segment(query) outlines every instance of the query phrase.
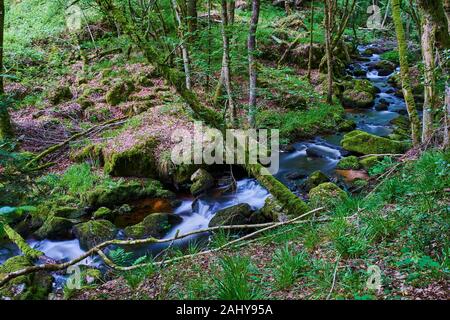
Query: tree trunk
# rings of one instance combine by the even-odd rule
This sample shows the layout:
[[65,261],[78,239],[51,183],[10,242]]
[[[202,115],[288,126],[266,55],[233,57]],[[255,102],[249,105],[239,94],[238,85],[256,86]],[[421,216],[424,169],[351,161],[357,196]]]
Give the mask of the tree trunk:
[[[434,25],[432,17],[433,13],[430,12],[429,1],[418,1],[422,14],[422,24],[423,28],[421,42],[422,54],[424,65],[424,96],[423,119],[422,138],[422,142],[426,141],[431,137],[433,130],[433,121],[436,110],[435,111],[436,103],[436,81],[434,73],[435,69],[434,53],[435,47],[435,38],[436,26]],[[434,0],[434,2],[439,2],[438,0]]]
[[248,120],[251,127],[255,127],[255,117],[257,101],[256,87],[257,83],[257,74],[255,57],[256,41],[256,32],[258,24],[260,7],[260,0],[253,0],[252,5],[252,16],[251,16],[249,33],[248,42],[248,50],[249,72],[249,103]]
[[314,20],[314,0],[312,0],[310,6],[311,4],[310,23],[310,44],[309,48],[308,67],[308,72],[307,77],[309,82],[311,82],[311,73],[312,65],[313,45],[313,40]]
[[416,146],[419,144],[420,136],[420,122],[411,88],[410,80],[410,76],[407,55],[407,47],[400,11],[400,4],[399,0],[391,0],[392,13],[394,22],[398,45],[400,65],[400,72],[402,83],[402,89],[411,125],[411,132],[413,145]]
[[228,18],[227,0],[221,0],[221,4],[222,8],[221,13],[221,17],[222,21],[221,28],[223,44],[222,72],[223,76],[223,82],[225,86],[227,93],[229,113],[229,116],[231,123],[234,123],[236,119],[236,112],[232,95],[231,82],[230,60],[229,43]]
[[325,0],[324,5],[324,17],[325,39],[326,50],[327,70],[327,103],[332,104],[333,87],[332,89],[333,83],[333,77],[332,60],[331,37],[331,28],[332,4],[330,0]]
[[228,23],[229,25],[233,25],[235,21],[235,10],[236,4],[235,0],[227,0],[227,11]]
[[197,28],[197,21],[198,17],[197,6],[197,0],[187,0],[187,20],[188,30],[191,35],[196,32]]
[[175,17],[178,25],[178,32],[180,39],[180,47],[181,47],[183,63],[185,75],[186,88],[189,90],[191,89],[191,85],[190,62],[190,58],[184,31],[184,27],[183,22],[181,19],[181,17],[177,4],[176,0],[172,0],[172,4],[174,12]]
[[3,51],[4,35],[5,13],[5,7],[4,0],[0,0],[0,75],[0,135],[0,140],[3,139],[10,138],[13,136],[13,132],[8,111],[8,104],[4,96],[4,92],[3,71]]

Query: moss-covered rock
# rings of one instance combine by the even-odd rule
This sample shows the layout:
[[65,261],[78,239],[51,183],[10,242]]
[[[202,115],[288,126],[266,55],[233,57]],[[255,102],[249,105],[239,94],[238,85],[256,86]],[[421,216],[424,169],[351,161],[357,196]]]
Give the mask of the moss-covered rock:
[[329,177],[320,171],[315,171],[309,175],[305,182],[305,190],[308,191],[322,183],[327,182],[329,181]]
[[62,102],[68,101],[68,100],[72,99],[73,96],[69,86],[67,85],[62,85],[55,87],[53,90],[48,93],[48,97],[50,104],[51,102],[54,106]]
[[393,62],[385,60],[380,60],[373,65],[373,68],[377,70],[379,76],[386,76],[394,72],[396,68],[396,66]]
[[86,194],[86,201],[88,205],[94,208],[105,207],[111,207],[144,198],[173,198],[175,194],[165,189],[159,181],[149,179],[143,182],[137,181],[122,182],[112,186],[99,186]]
[[374,102],[374,95],[368,92],[364,91],[359,91],[355,89],[348,89],[343,92],[342,97],[342,102],[345,107],[360,108],[369,108],[373,106]]
[[344,200],[347,196],[347,194],[335,184],[330,182],[325,182],[327,183],[323,183],[312,189],[310,191],[308,195],[310,200],[310,206],[315,208],[320,207],[324,207],[330,209],[338,202]]
[[345,157],[340,160],[337,165],[337,169],[341,169],[345,170],[350,169],[359,169],[360,165],[357,157],[355,156],[347,156],[349,157]]
[[283,205],[272,196],[270,196],[266,198],[264,206],[262,207],[260,211],[263,216],[270,221],[279,222],[288,220],[288,213],[285,209],[284,211]]
[[[51,291],[53,278],[48,272],[39,272],[33,273],[26,275],[17,277],[9,282],[4,287],[0,288],[0,299],[27,300],[43,300],[48,298],[48,295]],[[4,264],[0,265],[0,280],[7,274],[16,271],[32,266],[33,264],[29,259],[24,256],[16,256],[7,260]]]
[[399,141],[392,140],[374,135],[359,130],[355,130],[346,134],[341,142],[342,147],[347,150],[367,155],[370,154],[377,154],[394,153],[394,154],[403,153],[407,149],[408,145]]
[[110,221],[114,219],[115,215],[112,210],[106,207],[100,207],[100,208],[96,210],[93,214],[93,218],[95,219],[99,219],[110,220]]
[[372,167],[378,163],[378,156],[370,156],[368,157],[362,158],[359,162],[362,167],[367,171],[372,168]]
[[338,124],[337,130],[340,132],[346,132],[351,131],[355,129],[357,125],[355,121],[350,119],[346,119]]
[[82,148],[71,152],[70,155],[71,160],[77,162],[83,162],[87,160],[93,161],[94,162],[99,165],[103,165],[104,163],[103,152],[103,145],[101,144],[90,144]]
[[[358,91],[368,92],[374,96],[375,94],[379,92],[379,90],[376,86],[375,87],[371,81],[364,79],[360,79],[352,81],[352,87],[353,88]],[[347,89],[351,89],[351,88],[347,88]]]
[[45,220],[44,224],[33,234],[39,239],[47,239],[54,240],[69,239],[73,237],[71,230],[73,225],[72,221],[66,218],[54,216],[55,215],[51,215]]
[[214,183],[214,179],[206,170],[202,169],[198,169],[191,177],[191,180],[193,183],[190,189],[192,194],[195,196],[199,195],[213,187]]
[[84,250],[88,250],[97,245],[105,241],[112,240],[116,235],[118,230],[113,223],[107,220],[92,220],[87,222],[79,224],[74,227],[74,232],[80,243],[80,247]]
[[122,151],[104,150],[104,162],[105,160],[104,169],[105,173],[115,176],[119,176],[126,177],[130,176],[141,177],[157,177],[157,166],[155,156],[155,149],[159,143],[155,138],[149,137],[144,142],[137,144],[132,147]]
[[250,217],[252,216],[253,212],[249,204],[243,203],[245,204],[240,204],[227,208],[217,211],[216,213],[209,223],[209,227],[221,226],[228,225],[237,225],[246,224],[250,223]]
[[115,106],[127,100],[129,95],[135,90],[135,86],[131,80],[127,80],[129,81],[120,81],[112,86],[106,94],[105,98],[107,103],[112,106]]
[[182,221],[181,217],[175,214],[169,213],[153,213],[148,216],[141,222],[135,225],[124,228],[125,235],[129,237],[135,239],[140,239],[150,237],[161,238],[173,227],[178,224]]

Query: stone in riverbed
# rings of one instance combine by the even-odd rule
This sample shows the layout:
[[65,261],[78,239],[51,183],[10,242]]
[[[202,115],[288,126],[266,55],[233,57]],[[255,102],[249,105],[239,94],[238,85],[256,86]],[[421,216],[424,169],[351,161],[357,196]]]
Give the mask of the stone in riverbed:
[[337,202],[347,199],[347,194],[335,184],[330,182],[326,182],[321,184],[314,188],[310,190],[309,194],[310,202],[311,207],[315,208],[322,207],[329,209],[333,208]]
[[[48,294],[51,292],[53,279],[51,275],[47,272],[41,271],[35,273],[31,273],[27,275],[20,276],[7,283],[4,287],[0,288],[0,299],[25,300],[43,300],[48,298]],[[7,260],[4,264],[0,265],[0,280],[6,274],[32,266],[33,264],[26,256],[16,256]]]
[[403,153],[408,148],[408,144],[398,141],[392,140],[374,135],[359,130],[355,130],[351,132],[346,134],[342,140],[341,144],[344,149],[362,154],[384,154],[389,153],[396,154]]
[[337,169],[345,170],[352,169],[359,169],[360,165],[359,166],[358,158],[355,156],[347,156],[349,157],[345,157],[340,160],[337,165]]
[[79,224],[74,227],[74,232],[80,242],[80,247],[84,250],[88,250],[97,245],[105,241],[111,240],[115,237],[117,233],[117,229],[114,224],[107,220],[92,220],[87,222]]
[[45,220],[44,224],[33,234],[39,239],[47,239],[54,240],[69,239],[73,238],[71,231],[73,225],[72,221],[66,218],[59,217],[51,215]]
[[287,211],[283,208],[282,204],[272,196],[270,196],[266,198],[265,203],[263,207],[260,211],[263,216],[270,221],[279,222],[288,220],[288,215]]
[[206,191],[212,188],[214,184],[214,179],[211,175],[210,173],[203,169],[199,169],[191,176],[191,180],[193,183],[190,189],[192,195],[196,196],[201,194]]
[[209,227],[221,226],[228,225],[238,225],[251,223],[250,218],[253,214],[253,210],[251,208],[249,204],[243,203],[227,208],[217,211],[215,215],[209,223]]
[[124,228],[125,235],[129,237],[135,239],[140,239],[150,237],[160,238],[164,236],[172,227],[178,224],[182,221],[181,217],[175,214],[169,213],[153,213],[148,216],[141,222],[135,225]]
[[359,161],[360,165],[367,171],[377,164],[378,162],[378,156],[370,156],[364,158]]
[[112,210],[106,207],[101,207],[95,211],[93,215],[94,220],[95,219],[99,219],[110,220],[110,221],[114,219],[115,215]]
[[327,182],[329,181],[329,177],[320,171],[315,171],[308,177],[305,183],[305,190],[308,191],[322,183]]
[[356,89],[349,89],[343,92],[342,101],[344,107],[361,108],[369,108],[373,106],[374,100],[374,96],[368,92],[355,90]]

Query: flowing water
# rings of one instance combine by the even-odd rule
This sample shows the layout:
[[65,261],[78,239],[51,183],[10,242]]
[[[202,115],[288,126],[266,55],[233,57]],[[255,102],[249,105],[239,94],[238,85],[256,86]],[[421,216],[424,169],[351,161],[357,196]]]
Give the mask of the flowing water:
[[[316,138],[306,141],[301,141],[293,144],[294,151],[280,153],[280,170],[275,176],[294,192],[302,196],[297,183],[316,170],[320,170],[331,177],[336,177],[335,168],[339,160],[348,153],[339,146],[343,134],[335,134]],[[269,193],[254,180],[246,178],[237,181],[237,190],[233,193],[223,193],[220,188],[195,200],[191,198],[180,198],[181,203],[173,212],[183,217],[183,222],[167,233],[166,238],[172,238],[177,231],[181,234],[207,227],[209,222],[217,211],[241,203],[247,203],[254,209],[261,209]],[[379,76],[377,71],[372,69],[371,65],[380,60],[380,55],[373,54],[368,61],[355,61],[349,68],[356,67],[366,71],[366,76],[358,77],[370,80],[379,90],[376,98],[374,107],[370,109],[347,109],[347,118],[355,120],[358,129],[381,136],[386,136],[392,132],[390,122],[406,110],[404,100],[393,95],[394,89],[388,82],[389,76]],[[42,251],[49,257],[58,261],[68,261],[84,253],[76,239],[67,241],[53,241],[45,240],[41,241],[29,240],[30,245]],[[0,245],[0,264],[8,258],[20,253],[14,245]],[[159,252],[168,245],[151,246],[132,249],[138,254]],[[177,241],[175,244],[181,247],[186,246],[189,241],[195,239],[206,239],[205,235],[199,235]],[[98,259],[89,258],[80,263],[90,265],[98,265]],[[380,103],[387,104],[387,110],[378,111]],[[360,53],[369,46],[359,46]]]

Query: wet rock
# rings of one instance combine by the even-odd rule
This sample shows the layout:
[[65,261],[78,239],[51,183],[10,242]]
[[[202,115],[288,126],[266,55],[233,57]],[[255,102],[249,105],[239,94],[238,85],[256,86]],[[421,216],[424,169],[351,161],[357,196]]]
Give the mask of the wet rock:
[[74,232],[76,236],[80,242],[80,247],[84,250],[88,250],[97,245],[105,241],[112,240],[116,235],[118,231],[114,224],[107,220],[92,220],[87,222],[79,224],[74,227]]
[[347,150],[363,154],[374,154],[397,153],[403,153],[407,149],[408,145],[399,141],[392,140],[374,135],[359,130],[355,130],[351,132],[346,134],[341,142],[342,147]]
[[328,209],[332,208],[339,202],[347,198],[347,194],[335,184],[330,182],[326,182],[321,184],[314,188],[310,190],[309,194],[310,202],[310,206],[314,208],[320,207],[324,207]]
[[359,166],[358,158],[355,156],[350,156],[343,158],[339,161],[337,165],[337,169],[347,170],[350,169],[359,169],[360,165]]
[[327,182],[329,181],[329,177],[320,171],[315,171],[308,177],[305,183],[305,190],[308,191],[322,183]]
[[383,111],[388,109],[389,103],[388,101],[384,99],[380,99],[376,105],[375,104],[375,109],[378,111]]
[[337,171],[336,169],[336,173],[343,177],[345,182],[350,184],[354,182],[356,180],[367,180],[370,178],[364,170],[351,170],[353,169],[346,170],[342,170],[338,169]]
[[355,90],[354,89],[345,90],[342,96],[342,102],[344,106],[344,107],[359,108],[369,108],[373,106],[374,100],[374,96],[368,92]]
[[305,178],[306,176],[305,174],[298,172],[293,172],[286,174],[286,176],[285,177],[290,180],[296,180]]
[[395,71],[396,69],[396,65],[393,63],[389,61],[385,60],[381,60],[372,65],[373,68],[378,71],[378,75],[381,76],[385,76],[389,75]]
[[93,215],[93,218],[96,219],[101,219],[108,220],[112,221],[114,219],[115,215],[112,210],[106,207],[101,207],[95,211]]
[[39,239],[47,239],[54,240],[69,239],[73,238],[71,231],[73,224],[71,220],[65,218],[59,217],[53,216],[55,215],[51,215],[45,220],[44,224],[33,234]]
[[176,214],[168,213],[153,213],[145,218],[143,221],[135,225],[127,227],[124,230],[126,236],[135,239],[140,239],[150,237],[161,238],[173,227],[178,224],[182,222],[182,218]]
[[[25,300],[43,300],[47,299],[50,292],[51,292],[53,279],[51,275],[47,272],[39,271],[41,272],[31,273],[27,275],[20,276],[12,280],[0,289],[0,299]],[[7,260],[4,264],[0,265],[0,280],[6,274],[32,266],[34,263],[24,256],[16,256]]]
[[209,223],[209,227],[221,226],[228,225],[238,225],[251,223],[250,218],[253,212],[249,204],[239,204],[234,206],[224,209],[217,211],[216,213]]
[[192,195],[197,196],[210,189],[214,186],[214,179],[206,170],[202,169],[198,169],[191,177],[191,180],[193,183],[190,189]]
[[265,203],[263,207],[260,211],[261,213],[267,220],[277,222],[285,221],[289,219],[287,211],[283,208],[282,204],[278,201],[272,196],[270,196],[266,198]]
[[355,129],[357,125],[355,121],[350,119],[346,119],[338,124],[338,128],[337,128],[339,132],[347,132]]
[[363,158],[359,161],[359,162],[362,167],[367,171],[369,170],[378,163],[378,156],[371,156]]

